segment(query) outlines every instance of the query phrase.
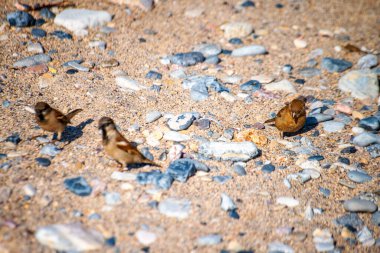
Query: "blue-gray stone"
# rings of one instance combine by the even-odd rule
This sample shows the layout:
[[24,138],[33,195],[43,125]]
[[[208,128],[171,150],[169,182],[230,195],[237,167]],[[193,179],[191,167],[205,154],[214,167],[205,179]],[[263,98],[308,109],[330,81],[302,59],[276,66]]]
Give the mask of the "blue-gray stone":
[[372,131],[376,131],[380,129],[380,122],[377,117],[371,116],[372,117],[367,117],[360,120],[359,123],[359,127],[361,127],[367,130]]
[[306,62],[306,66],[311,68],[316,66],[318,64],[316,60],[315,59],[311,59]]
[[61,65],[64,67],[71,67],[71,63],[74,62],[78,64],[80,64],[84,61],[81,59],[77,59],[79,60],[74,60],[68,61]]
[[141,172],[137,174],[136,180],[139,184],[144,185],[151,184],[158,180],[156,179],[161,176],[162,172],[159,170],[151,170],[153,171],[145,172]]
[[376,99],[379,95],[379,85],[378,76],[370,70],[354,70],[349,72],[345,75],[339,80],[338,85],[339,89],[345,92],[350,92],[352,97],[359,99],[369,99],[367,98]]
[[203,83],[198,83],[194,85],[191,88],[190,92],[190,96],[193,101],[201,101],[205,100],[209,97],[209,93],[207,88],[205,84]]
[[6,158],[8,156],[6,154],[0,153],[0,159]]
[[361,147],[365,147],[372,144],[377,143],[379,143],[380,145],[380,136],[377,135],[372,133],[364,132],[354,137],[353,142],[356,145]]
[[160,92],[161,88],[161,86],[160,85],[156,85],[154,84],[150,86],[149,90],[157,92]]
[[121,200],[120,193],[116,192],[109,192],[105,193],[105,200],[106,204],[112,206],[117,205],[121,203]]
[[230,180],[231,179],[233,178],[230,176],[215,176],[211,178],[213,179],[212,180],[218,183],[223,184]]
[[227,128],[229,129],[225,129],[223,133],[223,135],[226,139],[231,140],[233,139],[235,130],[232,128]]
[[231,54],[231,56],[237,57],[250,56],[266,54],[267,52],[267,51],[265,47],[260,45],[249,45],[240,48],[234,49]]
[[344,123],[336,121],[327,121],[322,123],[324,130],[329,133],[338,132],[344,129],[345,125]]
[[101,219],[101,215],[97,213],[93,213],[89,215],[88,218],[90,220],[100,220]]
[[243,41],[239,38],[231,38],[229,41],[230,44],[238,45],[243,44]]
[[320,192],[322,193],[324,197],[328,198],[330,196],[331,192],[329,189],[321,187],[319,187]]
[[44,19],[40,18],[41,19],[37,19],[35,23],[35,26],[39,27],[46,23],[46,21]]
[[216,55],[212,55],[214,56],[210,56],[206,58],[204,62],[208,64],[217,64],[221,62],[220,58]]
[[380,144],[375,144],[370,146],[369,146],[365,148],[372,158],[376,158],[380,157]]
[[18,11],[14,12],[7,14],[7,21],[9,22],[10,26],[22,27],[26,27],[35,25],[36,20],[35,19],[33,16],[26,12],[21,11]]
[[57,38],[62,40],[67,39],[71,40],[72,39],[72,35],[69,34],[65,32],[60,30],[55,30],[57,31],[53,31],[53,32],[49,34]]
[[212,235],[208,235],[200,237],[197,240],[197,244],[200,246],[214,245],[218,244],[222,242],[222,237],[218,234],[210,234]]
[[31,31],[31,33],[34,37],[39,38],[46,37],[47,34],[46,31],[43,30],[38,28],[33,28]]
[[154,157],[149,150],[149,148],[147,147],[145,147],[140,150],[144,157],[152,161],[154,160]]
[[378,212],[373,213],[371,219],[372,223],[376,226],[380,226],[380,211],[376,211]]
[[255,3],[253,1],[248,0],[244,1],[241,5],[241,6],[246,8],[249,7],[255,7]]
[[255,80],[251,80],[247,82],[246,82],[241,85],[240,84],[240,89],[244,91],[253,91],[251,92],[261,89],[261,83]]
[[13,67],[16,68],[28,67],[44,63],[47,63],[51,61],[52,59],[49,55],[45,54],[35,54],[37,55],[30,56],[22,59],[18,61],[13,64]]
[[11,167],[11,164],[9,162],[5,162],[5,163],[0,164],[0,169],[6,171]]
[[334,223],[339,226],[350,226],[356,228],[358,231],[364,224],[364,223],[356,213],[348,213],[334,220]]
[[19,133],[13,133],[12,135],[8,136],[5,140],[6,142],[10,142],[16,145],[18,145],[21,141],[21,137],[20,139]]
[[61,149],[60,149],[56,146],[52,144],[48,144],[44,146],[43,147],[40,151],[40,154],[45,155],[47,155],[53,157],[57,155],[61,152]]
[[373,67],[377,65],[378,64],[378,60],[376,55],[370,54],[368,54],[360,58],[357,64],[360,69],[368,69]]
[[77,73],[80,72],[76,69],[68,69],[66,72],[66,74],[72,75]]
[[152,70],[148,72],[145,77],[149,79],[159,80],[162,79],[162,74],[155,71],[152,71]]
[[261,171],[265,173],[270,173],[274,171],[275,170],[275,166],[271,164],[264,164],[266,165],[262,166]]
[[162,174],[155,177],[154,178],[154,182],[153,182],[155,186],[159,189],[161,189],[168,190],[171,186],[174,180],[174,179],[171,175],[167,174]]
[[169,167],[167,169],[166,173],[173,177],[176,180],[180,182],[186,182],[188,178],[196,173],[196,168],[194,163],[192,159],[178,159],[170,163]]
[[357,150],[354,146],[350,146],[345,148],[344,148],[339,152],[342,154],[347,154],[356,153],[357,151]]
[[198,52],[188,52],[186,53],[179,53],[172,56],[171,57],[170,59],[172,63],[178,65],[186,67],[189,66],[195,65],[204,61],[205,59],[205,58],[202,53]]
[[347,158],[339,156],[338,158],[338,162],[345,164],[350,165],[350,160]]
[[354,170],[352,170],[348,172],[348,178],[352,181],[358,183],[365,183],[372,180],[372,177],[369,175],[363,172]]
[[69,66],[74,68],[75,69],[79,71],[85,72],[89,72],[90,69],[81,65],[82,64],[79,64],[74,61],[70,61],[68,64]]
[[44,167],[46,167],[50,166],[51,162],[50,160],[46,158],[38,157],[39,158],[35,158],[35,161],[40,165]]
[[40,11],[41,18],[42,17],[46,19],[54,19],[56,15],[51,11],[50,10],[49,8],[42,8]]
[[85,179],[81,176],[78,177],[66,179],[64,181],[64,185],[66,189],[79,196],[88,196],[91,194],[92,190],[91,186],[89,185]]
[[234,219],[239,219],[240,218],[239,214],[238,214],[236,209],[235,209],[228,211],[229,218],[230,217]]
[[244,167],[238,164],[235,164],[233,167],[234,172],[238,175],[240,176],[244,176],[247,175],[246,171]]
[[352,118],[342,113],[335,115],[334,120],[340,122],[345,123],[343,124],[348,125],[352,122]]
[[196,45],[193,50],[194,52],[198,52],[202,53],[202,55],[206,58],[210,57],[211,56],[215,56],[221,53],[221,49],[222,50],[220,46],[216,44],[203,43],[203,44]]
[[344,201],[343,206],[346,211],[351,212],[367,212],[372,213],[376,211],[378,207],[377,206],[376,204],[371,201],[363,199],[355,198],[354,198]]
[[314,113],[306,118],[306,123],[304,123],[308,126],[315,125],[322,122],[329,121],[333,119],[333,116],[325,114],[319,113]]
[[322,59],[322,63],[321,64],[322,68],[326,70],[331,73],[336,72],[342,72],[352,67],[352,63],[345,60],[327,57]]
[[324,156],[319,155],[316,155],[308,157],[308,160],[313,161],[313,160],[320,161],[324,160],[325,159]]
[[167,123],[170,129],[176,131],[186,130],[186,129],[190,127],[193,122],[196,118],[193,114],[189,113],[182,113],[170,119]]
[[[107,246],[111,247],[115,247],[116,243],[116,239],[117,240],[115,236],[111,236],[113,237],[107,238],[105,239],[104,244]],[[120,252],[116,250],[116,247],[114,251],[115,253],[118,252]]]
[[320,69],[307,67],[305,68],[303,68],[299,70],[299,74],[303,76],[304,77],[309,78],[320,75],[321,74],[321,70]]
[[291,73],[292,69],[293,71],[293,66],[289,64],[287,64],[283,66],[282,71],[285,73]]

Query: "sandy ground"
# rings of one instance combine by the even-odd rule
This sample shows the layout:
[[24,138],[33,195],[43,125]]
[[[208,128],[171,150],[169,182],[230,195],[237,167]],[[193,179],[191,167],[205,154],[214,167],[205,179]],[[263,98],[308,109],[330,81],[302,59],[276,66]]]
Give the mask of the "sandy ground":
[[[340,235],[341,229],[333,225],[332,220],[344,214],[342,201],[362,193],[379,190],[379,160],[371,158],[362,147],[356,154],[346,155],[352,162],[361,162],[374,180],[365,184],[359,184],[352,190],[338,184],[339,179],[347,179],[346,173],[337,169],[324,171],[321,177],[302,185],[294,184],[290,190],[281,182],[286,175],[299,170],[295,165],[296,157],[284,157],[283,146],[274,144],[261,147],[262,156],[247,163],[248,176],[234,178],[222,185],[194,175],[186,184],[174,183],[170,190],[162,192],[160,198],[173,197],[188,198],[192,203],[191,215],[185,220],[167,218],[146,204],[154,198],[144,191],[151,188],[132,183],[136,188],[129,191],[121,190],[120,184],[109,177],[118,168],[116,163],[107,158],[102,150],[96,120],[105,115],[112,117],[130,140],[142,139],[144,130],[150,131],[165,125],[163,118],[151,124],[145,124],[145,113],[156,110],[175,114],[193,110],[203,115],[213,114],[222,125],[211,124],[211,130],[221,134],[226,128],[244,129],[244,125],[264,121],[270,112],[276,111],[291,98],[280,93],[279,99],[254,98],[252,105],[237,101],[231,104],[214,92],[206,102],[198,103],[190,100],[188,91],[183,90],[179,81],[169,78],[169,73],[173,66],[166,67],[159,62],[160,56],[189,51],[194,45],[204,42],[216,43],[227,49],[235,48],[223,36],[219,26],[230,21],[250,21],[256,30],[265,29],[267,34],[256,39],[251,36],[243,39],[245,45],[260,44],[268,48],[269,55],[238,58],[222,55],[221,70],[202,64],[185,69],[187,73],[202,73],[221,77],[230,71],[243,76],[243,82],[258,74],[274,75],[278,81],[289,76],[280,71],[284,64],[291,64],[296,70],[304,66],[312,49],[322,48],[325,56],[343,58],[354,63],[363,55],[344,51],[336,53],[333,47],[347,43],[334,39],[318,36],[319,29],[333,30],[344,27],[351,39],[349,43],[371,49],[380,49],[380,1],[280,1],[286,6],[280,10],[273,6],[279,1],[256,1],[256,7],[237,12],[232,8],[237,1],[161,1],[152,12],[143,12],[132,7],[132,15],[128,16],[122,7],[103,1],[91,1],[83,0],[76,7],[105,10],[115,15],[111,24],[117,31],[106,36],[92,29],[85,38],[62,41],[49,37],[39,39],[46,51],[54,49],[58,51],[49,65],[59,70],[47,88],[41,90],[38,84],[39,76],[11,68],[15,61],[29,55],[25,42],[33,40],[29,27],[17,30],[6,25],[0,33],[10,36],[6,41],[0,41],[0,74],[7,77],[1,83],[1,101],[8,100],[12,103],[8,108],[1,107],[0,120],[0,138],[5,138],[15,132],[20,134],[22,141],[14,150],[2,141],[0,145],[0,153],[18,152],[19,157],[4,159],[0,162],[11,161],[11,169],[0,172],[0,184],[13,188],[10,199],[0,206],[1,221],[11,221],[18,225],[14,228],[4,225],[0,226],[0,251],[11,252],[54,252],[35,241],[34,233],[39,226],[79,221],[102,232],[106,236],[116,236],[119,252],[139,252],[143,247],[133,234],[145,223],[158,237],[157,241],[150,245],[150,252],[217,252],[228,247],[231,241],[237,241],[244,249],[265,252],[269,243],[276,240],[288,244],[298,252],[315,252],[311,233],[317,228],[328,228],[333,235],[337,247],[342,247],[345,252],[377,252],[378,247],[349,246]],[[36,127],[33,115],[23,108],[39,101],[45,101],[64,111],[79,108],[85,110],[73,120],[75,126],[92,118],[92,123],[86,125],[81,136],[65,147],[48,168],[39,167],[35,161],[41,147],[37,141],[27,139],[41,133]],[[123,203],[108,212],[103,210],[104,196],[80,198],[64,189],[63,179],[81,175],[89,180],[97,178],[107,184],[107,190],[121,192]],[[349,96],[337,90],[337,82],[341,74],[330,74],[324,71],[321,76],[307,79],[305,86],[295,84],[300,94],[312,95],[320,99],[340,100]],[[130,76],[150,87],[153,81],[143,78],[149,70],[154,69],[163,74],[161,93],[145,90],[130,94],[118,90],[111,72],[117,69],[125,71]],[[301,134],[309,137],[315,146],[321,148],[326,162],[336,162],[338,145],[349,142],[354,121],[343,133],[325,134],[321,126],[316,127],[322,134],[317,138],[311,137],[312,131]],[[112,49],[121,66],[110,69],[95,68],[90,72],[67,75],[61,65],[65,61],[82,58],[87,62],[97,63],[112,57],[106,54]],[[225,192],[237,202],[240,219],[235,221],[220,209],[220,192]],[[199,248],[196,244],[197,237],[217,232],[223,236],[223,243],[213,246]],[[264,175],[255,164],[257,160],[270,160],[276,166],[285,165],[289,168]],[[217,167],[207,177],[232,174],[230,162],[207,161],[208,165]],[[281,208],[275,204],[276,197],[284,195],[293,196],[301,201],[295,209]],[[303,218],[304,209],[309,199],[314,207],[322,208],[324,212],[309,222]],[[304,241],[298,241],[296,235],[279,235],[275,228],[293,226],[295,231],[308,235]],[[32,200],[24,201],[22,187],[29,182],[37,188],[37,194]],[[0,3],[0,20],[6,24],[6,13],[13,11],[13,1],[5,0]],[[96,37],[107,42],[107,51],[90,49],[87,43]],[[380,236],[380,230],[370,222],[371,214],[359,214],[376,239]],[[200,6],[206,12],[197,18],[184,17],[185,10]],[[295,49],[292,40],[301,35],[308,43],[307,49]],[[162,141],[159,150],[151,150],[156,160],[162,151],[171,147],[172,143]],[[263,131],[272,142],[278,138],[275,128],[268,127]],[[207,131],[192,126],[187,132],[207,137]],[[44,195],[49,195],[54,201],[44,208],[40,201]],[[59,28],[50,21],[41,28],[49,32]],[[318,187],[331,189],[331,197],[323,198]],[[141,132],[129,132],[128,128],[136,122],[141,126]],[[88,215],[94,212],[101,214],[101,220],[88,220]],[[309,90],[304,87],[318,87],[324,84],[328,89]],[[157,31],[156,35],[144,34],[145,28]],[[239,86],[228,85],[234,94],[239,92]],[[84,217],[73,217],[74,209],[82,212]],[[116,252],[114,248],[106,248],[98,252]],[[358,100],[353,107],[359,109],[362,105]],[[140,43],[138,38],[146,38],[146,43]],[[193,153],[186,144],[188,153]],[[169,162],[162,162],[165,168]],[[142,168],[146,172],[152,168]]]

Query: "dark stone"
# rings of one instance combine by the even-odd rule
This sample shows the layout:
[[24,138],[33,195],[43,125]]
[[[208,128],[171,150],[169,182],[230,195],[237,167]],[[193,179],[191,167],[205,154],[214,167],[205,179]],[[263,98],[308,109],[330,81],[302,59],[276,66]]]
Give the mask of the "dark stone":
[[248,1],[244,1],[241,5],[241,6],[246,8],[249,7],[255,7],[255,3],[253,1],[247,0]]
[[305,84],[306,81],[303,79],[296,79],[294,82],[298,84],[302,84],[301,85]]
[[232,54],[232,50],[222,49],[222,50],[221,54],[230,55]]
[[223,184],[230,180],[231,179],[233,178],[230,176],[215,176],[211,178],[214,179],[212,180],[221,184]]
[[360,218],[357,213],[348,213],[334,220],[334,222],[336,225],[345,226],[351,226],[357,229],[358,231],[364,224],[364,223]]
[[157,85],[153,84],[155,85],[150,86],[150,89],[151,91],[160,92],[161,88],[161,86]]
[[152,161],[154,160],[154,157],[149,150],[149,148],[147,147],[145,147],[141,149],[141,153],[142,153],[144,157]]
[[153,170],[149,172],[141,172],[137,174],[136,180],[139,184],[143,185],[150,184],[154,183],[157,179],[159,177],[163,174],[162,173],[160,170]]
[[149,79],[159,80],[162,79],[162,74],[159,73],[155,71],[149,71],[146,75],[145,77]]
[[43,30],[38,28],[33,28],[31,32],[34,37],[39,38],[46,37],[47,34],[46,31]]
[[50,166],[51,162],[50,160],[46,158],[38,157],[39,158],[35,158],[35,161],[41,166],[46,167]]
[[247,82],[242,84],[241,86],[240,84],[240,89],[244,91],[256,91],[260,89],[261,89],[261,85],[260,82],[259,82],[255,80],[251,80]]
[[7,137],[5,141],[8,142],[10,142],[16,145],[18,145],[21,141],[21,137],[20,139],[19,133],[13,133],[12,135]]
[[234,219],[239,219],[240,217],[235,208],[234,210],[232,210],[228,211],[229,218],[230,217]]
[[140,43],[146,43],[146,39],[144,38],[140,38],[138,39]]
[[196,167],[193,159],[178,159],[170,163],[169,167],[167,169],[166,173],[173,177],[176,180],[180,182],[186,182],[188,178],[196,173]]
[[72,39],[72,35],[69,34],[65,32],[60,30],[55,30],[57,31],[53,31],[53,32],[49,34],[55,37],[57,37],[57,38],[62,40],[67,39],[71,40]]
[[268,164],[264,165],[261,169],[262,172],[266,173],[270,173],[274,171],[275,170],[275,166],[271,164]]
[[70,75],[71,75],[79,72],[77,71],[79,70],[74,69],[70,69],[65,72]]
[[278,3],[274,6],[279,9],[280,9],[284,7],[284,5],[280,3]]
[[188,66],[192,66],[202,62],[206,59],[205,58],[202,53],[198,52],[189,52],[185,53],[180,53],[176,54],[171,57],[171,62],[174,64],[186,67]]
[[35,23],[35,26],[39,27],[46,23],[46,21],[44,19],[40,18],[41,19],[37,19]]
[[320,192],[322,193],[324,197],[328,198],[330,196],[331,192],[329,189],[321,187],[319,187]]
[[203,130],[209,129],[210,127],[210,123],[211,123],[209,119],[208,119],[202,118],[204,119],[201,119],[194,121],[194,125],[198,127]]
[[159,202],[155,200],[148,202],[148,206],[154,209],[157,209],[158,207]]
[[26,12],[21,11],[18,11],[14,12],[7,14],[7,20],[11,26],[22,27],[34,26],[36,21],[34,17],[28,13]]
[[79,196],[88,196],[91,194],[92,190],[91,186],[89,185],[85,179],[81,175],[80,177],[65,179],[64,181],[64,185],[66,189]]
[[364,118],[359,121],[359,127],[361,127],[369,131],[376,131],[380,129],[380,122],[377,117],[372,116],[370,117]]
[[344,148],[339,152],[342,154],[347,154],[356,153],[357,150],[355,146],[352,146]]
[[247,175],[246,171],[244,167],[240,165],[234,165],[233,168],[234,172],[238,175],[240,176],[244,176]]
[[308,156],[308,160],[313,161],[311,160],[321,161],[325,159],[324,156],[320,155],[314,155],[309,157]]
[[231,44],[235,45],[239,45],[243,44],[243,41],[239,38],[231,38],[228,42]]
[[336,72],[342,72],[352,67],[352,63],[344,60],[342,59],[338,59],[327,57],[326,57],[322,59],[322,63],[321,64],[322,68],[326,70],[331,73]]
[[112,237],[105,239],[105,245],[110,247],[114,247],[116,244],[116,237],[112,236],[114,237]]
[[339,156],[338,158],[338,162],[344,163],[345,164],[350,165],[350,160],[347,158]]
[[41,18],[42,17],[46,19],[54,19],[56,15],[48,8],[42,8],[40,11]]
[[6,154],[0,153],[0,159],[6,158],[8,156]]

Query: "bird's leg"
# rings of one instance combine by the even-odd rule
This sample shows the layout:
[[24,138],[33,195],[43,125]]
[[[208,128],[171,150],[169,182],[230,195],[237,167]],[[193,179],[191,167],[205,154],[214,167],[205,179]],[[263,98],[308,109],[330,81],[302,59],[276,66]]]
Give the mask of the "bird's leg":
[[116,159],[116,161],[119,166],[119,171],[122,172],[124,171],[124,165],[118,161]]
[[280,135],[280,139],[284,139],[284,132],[280,131],[279,134]]
[[58,132],[57,135],[57,140],[60,141],[61,141],[62,137],[62,132]]

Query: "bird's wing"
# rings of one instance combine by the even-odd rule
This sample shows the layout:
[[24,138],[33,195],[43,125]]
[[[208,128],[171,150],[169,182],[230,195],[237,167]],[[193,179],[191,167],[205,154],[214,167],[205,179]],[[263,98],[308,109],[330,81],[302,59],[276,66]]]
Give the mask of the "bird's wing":
[[55,115],[58,121],[63,122],[61,123],[65,124],[69,123],[69,121],[65,115],[61,112],[57,110],[54,110]]
[[115,142],[116,140],[116,146],[120,149],[130,154],[135,155],[141,155],[141,153],[127,140],[120,134],[116,137]]

